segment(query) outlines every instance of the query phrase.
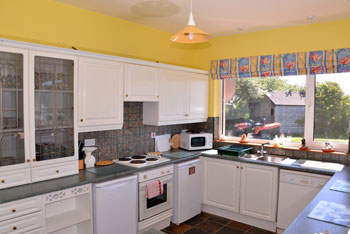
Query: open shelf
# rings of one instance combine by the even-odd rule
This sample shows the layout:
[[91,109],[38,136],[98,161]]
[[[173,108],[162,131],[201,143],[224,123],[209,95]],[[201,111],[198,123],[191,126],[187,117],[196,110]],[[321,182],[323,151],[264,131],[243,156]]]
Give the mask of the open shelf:
[[76,210],[72,210],[74,211],[69,211],[61,214],[50,217],[46,219],[46,229],[47,233],[52,233],[65,228],[70,227],[91,219],[91,215],[85,212],[80,212]]

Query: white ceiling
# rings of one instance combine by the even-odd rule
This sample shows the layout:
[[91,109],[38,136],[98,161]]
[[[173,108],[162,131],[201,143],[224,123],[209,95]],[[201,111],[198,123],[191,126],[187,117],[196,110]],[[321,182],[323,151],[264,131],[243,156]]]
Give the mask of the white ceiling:
[[[236,33],[249,32],[291,26],[350,18],[350,0],[243,0],[193,0],[193,13],[197,26],[214,36],[230,35]],[[56,1],[123,19],[173,33],[177,32],[184,27],[187,23],[189,12],[189,0],[56,0]],[[312,20],[306,18],[308,16],[313,16]],[[245,27],[241,32],[238,27]]]

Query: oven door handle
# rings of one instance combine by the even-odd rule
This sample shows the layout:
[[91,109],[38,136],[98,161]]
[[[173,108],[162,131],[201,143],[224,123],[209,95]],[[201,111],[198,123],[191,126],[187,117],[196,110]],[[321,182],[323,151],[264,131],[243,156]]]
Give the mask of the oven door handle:
[[150,182],[151,181],[157,180],[156,181],[160,180],[162,183],[163,184],[167,184],[173,181],[173,177],[171,176],[166,176],[168,177],[159,178],[161,179],[156,179],[148,181],[147,181],[140,183],[139,190],[143,190],[141,191],[145,190],[146,184]]

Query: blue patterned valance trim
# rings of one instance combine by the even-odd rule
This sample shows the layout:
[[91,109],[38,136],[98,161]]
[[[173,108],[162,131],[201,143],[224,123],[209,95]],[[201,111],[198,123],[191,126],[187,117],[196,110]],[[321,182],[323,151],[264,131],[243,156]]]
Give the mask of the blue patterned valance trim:
[[350,72],[350,48],[344,48],[342,49],[337,49],[318,51],[303,52],[282,54],[246,57],[230,59],[212,60],[210,74],[213,79],[223,79],[242,78],[263,77],[296,75],[335,73]]

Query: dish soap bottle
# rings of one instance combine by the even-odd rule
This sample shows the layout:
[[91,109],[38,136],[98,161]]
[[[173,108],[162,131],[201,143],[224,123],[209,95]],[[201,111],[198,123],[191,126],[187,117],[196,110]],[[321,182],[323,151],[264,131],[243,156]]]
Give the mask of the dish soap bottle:
[[279,145],[280,147],[284,147],[285,140],[284,135],[284,133],[281,133],[279,141]]
[[277,135],[275,135],[275,138],[273,140],[273,146],[274,148],[278,148],[279,143],[279,139]]

